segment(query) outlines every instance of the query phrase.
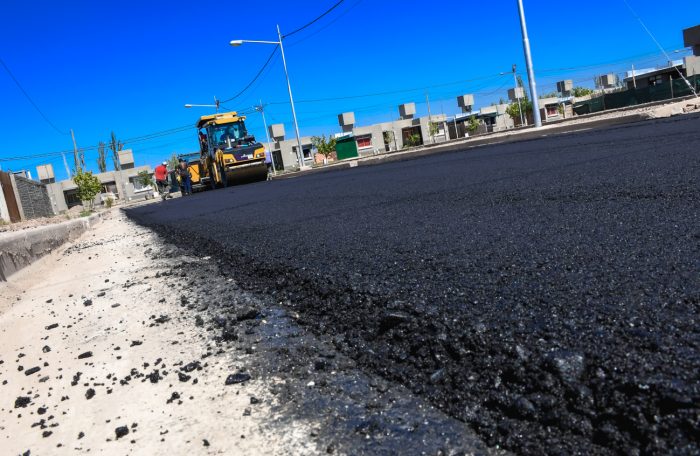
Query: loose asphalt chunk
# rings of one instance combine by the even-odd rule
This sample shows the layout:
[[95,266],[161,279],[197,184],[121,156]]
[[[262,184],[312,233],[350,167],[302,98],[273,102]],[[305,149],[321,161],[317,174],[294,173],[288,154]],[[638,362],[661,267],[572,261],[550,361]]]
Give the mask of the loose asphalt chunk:
[[225,385],[230,385],[243,383],[248,381],[251,380],[251,376],[246,373],[241,372],[233,374],[228,375],[228,376],[225,381]]
[[129,428],[126,426],[120,426],[116,428],[115,429],[115,434],[117,439],[119,439],[129,434]]

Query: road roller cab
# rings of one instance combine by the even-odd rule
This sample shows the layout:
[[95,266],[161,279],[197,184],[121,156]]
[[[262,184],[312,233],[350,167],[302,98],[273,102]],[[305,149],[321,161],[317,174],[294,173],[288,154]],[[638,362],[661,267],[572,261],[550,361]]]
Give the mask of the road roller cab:
[[197,122],[201,152],[201,169],[203,180],[208,181],[212,188],[263,180],[267,178],[264,146],[255,140],[254,136],[248,134],[245,124],[245,116],[240,116],[235,112],[229,112],[204,116]]

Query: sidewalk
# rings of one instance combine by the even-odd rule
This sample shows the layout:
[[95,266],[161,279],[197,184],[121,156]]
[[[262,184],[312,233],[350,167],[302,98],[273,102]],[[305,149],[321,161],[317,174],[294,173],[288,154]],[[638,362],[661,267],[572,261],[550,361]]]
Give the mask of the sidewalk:
[[77,453],[171,455],[180,454],[276,454],[306,451],[282,430],[261,429],[261,423],[270,419],[270,394],[253,379],[243,384],[225,385],[226,376],[244,367],[240,354],[214,352],[189,311],[180,307],[179,298],[159,275],[167,261],[150,258],[161,247],[154,234],[127,221],[121,212],[112,212],[107,219],[72,244],[64,246],[0,284],[0,438],[4,454],[73,454]]

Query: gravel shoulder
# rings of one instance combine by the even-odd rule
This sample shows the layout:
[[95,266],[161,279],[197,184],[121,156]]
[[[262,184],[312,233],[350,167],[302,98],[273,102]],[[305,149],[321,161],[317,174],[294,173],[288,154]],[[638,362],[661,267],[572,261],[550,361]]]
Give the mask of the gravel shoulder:
[[286,312],[275,295],[254,293],[237,283],[233,272],[221,269],[218,260],[162,243],[150,230],[137,226],[115,211],[94,229],[11,277],[0,289],[0,444],[7,454],[74,454],[78,453],[171,455],[210,454],[397,454],[410,448],[413,454],[506,454],[499,449],[488,449],[466,425],[442,413],[401,386],[359,371],[354,361],[335,350],[331,339],[315,337],[298,325],[298,314]]
[[[80,452],[115,454],[290,454],[306,448],[294,442],[294,434],[272,427],[263,430],[260,423],[271,421],[270,395],[256,379],[241,385],[225,385],[225,379],[243,365],[242,357],[224,353],[212,353],[212,348],[170,287],[154,276],[168,268],[164,260],[159,263],[143,252],[158,245],[153,235],[115,214],[71,245],[66,246],[12,277],[8,283],[0,284],[0,374],[2,397],[0,404],[0,443],[5,454],[73,454]],[[115,431],[125,425],[129,433],[120,438]],[[182,367],[194,361],[198,366],[186,373]],[[251,396],[261,401],[251,407]],[[27,375],[36,366],[38,372]]]

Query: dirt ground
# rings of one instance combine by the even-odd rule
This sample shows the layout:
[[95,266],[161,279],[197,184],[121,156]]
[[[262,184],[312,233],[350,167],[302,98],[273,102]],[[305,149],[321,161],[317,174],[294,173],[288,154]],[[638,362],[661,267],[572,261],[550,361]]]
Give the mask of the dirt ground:
[[[51,254],[0,285],[0,446],[3,454],[170,454],[306,454],[315,452],[295,436],[305,434],[304,425],[274,424],[271,407],[274,400],[256,379],[245,381],[245,355],[211,349],[210,342],[196,327],[196,321],[180,304],[179,297],[164,288],[164,282],[158,278],[159,266],[151,258],[159,243],[150,232],[133,224],[116,211],[77,241]],[[238,373],[241,383],[226,385],[227,376]]]

